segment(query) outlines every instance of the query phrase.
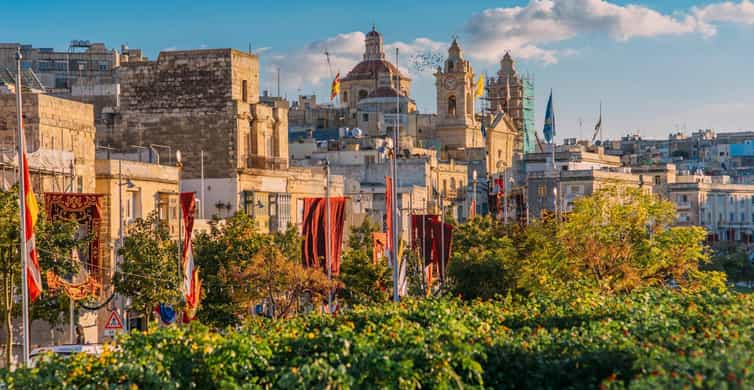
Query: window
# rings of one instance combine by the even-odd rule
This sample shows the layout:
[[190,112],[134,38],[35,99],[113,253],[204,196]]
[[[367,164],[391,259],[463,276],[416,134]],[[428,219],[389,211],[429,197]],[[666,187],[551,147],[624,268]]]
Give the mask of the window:
[[656,175],[655,177],[654,175],[654,184],[657,185],[661,184],[661,177],[660,175]]
[[471,93],[468,93],[466,99],[466,111],[468,115],[472,115],[473,113],[473,99]]
[[688,196],[685,194],[681,195],[679,195],[679,201],[683,203],[687,203],[688,201]]
[[343,92],[343,96],[342,100],[346,102],[348,101],[348,95],[347,91],[345,91]]
[[498,159],[502,159],[502,150],[498,149],[497,153],[498,157]]
[[455,96],[452,95],[448,97],[447,110],[449,116],[456,116],[456,100]]
[[456,186],[455,178],[451,178],[450,181],[450,190],[455,192]]
[[442,190],[444,194],[447,194],[447,179],[443,179],[443,185]]
[[363,113],[362,116],[362,121],[367,122],[369,119],[369,114],[367,113]]
[[734,215],[735,214],[731,212],[729,215],[730,219],[729,217],[729,222],[734,222],[735,220]]
[[448,71],[453,71],[454,66],[454,62],[450,61],[448,63]]
[[248,100],[247,81],[248,80],[242,80],[242,100],[243,102],[247,102]]
[[360,90],[358,94],[359,100],[366,98],[368,96],[368,92],[365,90]]
[[538,196],[541,198],[544,198],[545,196],[545,186],[543,185],[539,185],[537,189]]

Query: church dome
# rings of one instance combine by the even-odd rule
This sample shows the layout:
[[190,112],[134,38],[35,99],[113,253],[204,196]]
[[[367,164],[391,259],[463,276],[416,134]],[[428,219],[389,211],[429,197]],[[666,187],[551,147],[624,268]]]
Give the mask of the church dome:
[[388,61],[383,59],[384,60],[364,60],[357,64],[341,81],[356,80],[373,80],[377,78],[379,74],[389,73],[396,74],[400,74],[401,80],[411,80],[407,76],[399,72],[398,68]]

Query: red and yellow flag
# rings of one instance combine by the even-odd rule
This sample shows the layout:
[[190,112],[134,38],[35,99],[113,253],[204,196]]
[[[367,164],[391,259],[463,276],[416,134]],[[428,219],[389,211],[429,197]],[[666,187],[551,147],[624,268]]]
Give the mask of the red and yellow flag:
[[340,92],[340,77],[338,72],[332,82],[330,100],[334,100]]
[[30,302],[34,302],[39,296],[43,289],[39,262],[35,244],[35,233],[34,231],[38,217],[39,209],[37,202],[32,189],[26,153],[22,153],[25,209],[25,227],[26,249],[28,256],[26,275],[28,285]]

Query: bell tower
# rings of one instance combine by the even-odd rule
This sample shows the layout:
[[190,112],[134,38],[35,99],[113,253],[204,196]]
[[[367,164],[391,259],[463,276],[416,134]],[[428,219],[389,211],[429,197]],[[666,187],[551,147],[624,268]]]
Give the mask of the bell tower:
[[474,131],[477,127],[475,116],[474,93],[475,86],[473,70],[469,62],[463,58],[462,50],[455,37],[448,51],[448,56],[442,67],[438,67],[437,71],[434,75],[436,79],[437,117],[437,123],[438,135],[445,144],[450,146],[467,147],[479,146],[482,136],[478,137],[480,142],[474,139]]

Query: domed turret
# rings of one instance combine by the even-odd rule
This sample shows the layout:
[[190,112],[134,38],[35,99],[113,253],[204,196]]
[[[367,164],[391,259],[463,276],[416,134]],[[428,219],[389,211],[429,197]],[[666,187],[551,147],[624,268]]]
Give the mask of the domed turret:
[[383,60],[385,56],[383,50],[383,39],[380,33],[376,30],[374,25],[371,31],[366,34],[365,42],[366,50],[363,57],[365,61],[374,60]]

